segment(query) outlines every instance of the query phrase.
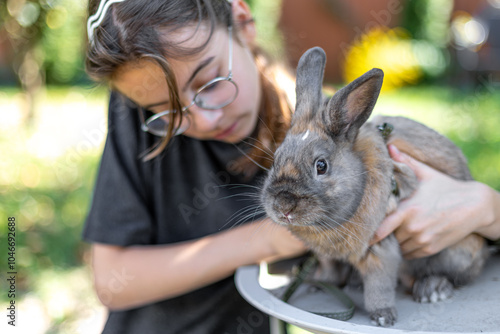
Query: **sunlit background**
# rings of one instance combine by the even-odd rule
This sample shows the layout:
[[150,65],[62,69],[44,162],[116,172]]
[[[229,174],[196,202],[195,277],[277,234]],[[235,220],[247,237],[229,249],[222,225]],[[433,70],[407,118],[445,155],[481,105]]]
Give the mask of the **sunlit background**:
[[[105,318],[105,311],[92,292],[88,247],[80,241],[80,233],[87,211],[106,132],[107,89],[90,82],[83,69],[85,33],[86,0],[2,0],[0,4],[0,217],[0,244],[1,306],[8,302],[4,275],[7,271],[6,241],[7,217],[17,217],[16,251],[18,326],[13,332],[2,315],[1,332],[26,333],[99,333]],[[464,150],[475,178],[500,190],[500,1],[496,0],[374,0],[369,2],[358,0],[249,0],[254,13],[261,43],[268,52],[279,59],[287,59],[292,69],[305,49],[318,45],[326,50],[328,57],[326,79],[334,88],[352,80],[373,67],[383,68],[385,74],[383,91],[376,107],[376,113],[405,115],[423,122],[447,135]]]

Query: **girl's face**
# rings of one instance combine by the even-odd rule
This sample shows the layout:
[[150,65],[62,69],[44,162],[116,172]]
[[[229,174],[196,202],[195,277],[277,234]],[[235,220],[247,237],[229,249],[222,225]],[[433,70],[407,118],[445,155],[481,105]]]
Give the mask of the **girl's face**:
[[[239,92],[235,100],[223,108],[212,110],[203,109],[194,104],[188,109],[189,127],[183,134],[200,140],[217,140],[235,144],[250,135],[255,128],[257,122],[261,98],[261,87],[257,68],[249,47],[254,38],[253,29],[242,28],[237,40],[233,34],[233,62],[232,66],[233,80],[238,86]],[[176,78],[180,96],[183,106],[189,106],[198,90],[205,84],[216,77],[224,77],[228,76],[229,54],[229,37],[227,29],[220,27],[215,30],[207,47],[200,53],[185,59],[168,59]],[[158,113],[170,109],[168,90],[163,71],[154,62],[143,60],[133,64],[128,64],[121,69],[113,81],[113,85],[122,93],[144,108],[154,113]],[[201,28],[193,35],[194,27],[186,27],[174,36],[168,36],[182,43],[181,47],[195,47],[200,45],[207,39],[208,29]]]

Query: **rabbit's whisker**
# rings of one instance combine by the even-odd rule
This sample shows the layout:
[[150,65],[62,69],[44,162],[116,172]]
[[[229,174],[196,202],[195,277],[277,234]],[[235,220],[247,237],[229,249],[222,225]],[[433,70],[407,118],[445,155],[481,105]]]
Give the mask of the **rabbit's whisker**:
[[[269,161],[274,161],[274,156],[270,150],[266,147],[263,148],[250,142],[247,140],[243,140],[241,141],[252,147],[257,149],[266,155],[267,156],[263,156],[263,158]],[[265,145],[260,142],[257,143],[260,143],[261,145]],[[257,141],[256,139],[255,141]]]
[[241,193],[239,194],[235,194],[222,197],[217,199],[217,201],[237,197],[245,197],[248,199],[239,199],[242,200],[249,200],[256,199],[256,200],[260,199],[260,196],[258,194],[252,193]]
[[235,227],[247,221],[251,220],[255,220],[255,218],[257,215],[265,213],[263,210],[261,210],[259,211],[256,207],[253,213],[249,213],[244,216],[243,216],[235,222],[231,228]]
[[261,145],[263,147],[256,146],[258,145],[253,144],[247,140],[248,141],[243,140],[243,142],[262,151],[262,152],[267,154],[272,160],[274,156],[274,152],[268,147],[267,147],[265,143],[260,140],[259,140],[256,138],[254,138],[253,141]]
[[256,215],[254,214],[250,214],[248,213],[254,210],[256,211],[260,208],[263,213],[263,211],[262,207],[258,204],[254,204],[256,205],[250,205],[239,210],[234,213],[234,214],[230,216],[226,222],[219,230],[223,229],[225,227],[233,221],[237,219],[236,223],[231,226],[231,228],[236,226],[246,219],[247,219],[253,215],[254,216]]
[[351,235],[350,234],[349,231],[344,231],[336,229],[337,230],[332,230],[325,221],[320,223],[327,229],[326,233],[325,233],[328,240],[329,240],[332,245],[337,245],[331,237],[331,233],[333,232],[337,232],[335,234],[339,237],[343,239],[345,243],[349,245],[352,248],[354,248],[353,245],[347,237]]
[[[366,225],[360,222],[353,221],[346,219],[341,216],[337,215],[335,215],[333,216],[343,222],[349,223],[358,227],[364,228],[367,231],[372,231]],[[333,220],[333,218],[329,217],[332,213],[331,213],[324,211],[323,211],[328,218]],[[343,225],[337,221],[334,221],[335,223]]]
[[[278,147],[279,146],[276,142],[274,138],[274,134],[272,130],[267,126],[266,122],[264,122],[260,116],[259,114],[258,118],[261,123],[262,121],[262,123],[268,131],[272,140],[274,144],[274,147]],[[269,149],[273,154],[274,156],[274,153]]]
[[[325,237],[329,240],[330,244],[335,245],[335,243],[333,239],[331,237],[332,229],[324,222],[320,221],[318,227],[320,227],[322,231],[321,235]],[[347,242],[345,239],[342,235],[338,235],[343,239]]]
[[236,189],[246,187],[256,189],[260,191],[262,190],[262,187],[257,186],[248,184],[239,184],[231,183],[233,184],[228,184],[218,185],[218,187],[229,187],[229,189]]
[[265,220],[263,224],[259,224],[259,226],[255,228],[251,235],[249,236],[250,240],[256,236],[258,232],[262,230],[262,229],[269,228],[269,233],[273,233],[278,227],[278,224],[275,223],[270,220]]
[[[354,239],[363,244],[365,242],[359,238],[357,233],[350,230],[343,224],[337,221],[330,217],[326,216],[327,219],[338,226],[338,230],[337,228],[336,231],[350,237],[350,238]],[[355,229],[360,227],[366,229],[368,228],[362,224],[357,224],[354,222],[352,222]],[[348,241],[339,234],[342,238],[352,246]],[[357,248],[352,248],[355,249],[357,252]]]
[[[342,228],[349,232],[350,235],[356,239],[361,243],[363,244],[366,243],[357,236],[359,235],[364,235],[364,233],[358,233],[358,231],[353,232],[347,229],[347,228],[344,224],[340,224],[341,228]],[[361,228],[368,232],[372,232],[372,230],[368,228],[368,227],[361,223],[356,222],[347,220],[344,221],[351,223],[355,229],[360,228]],[[368,251],[373,252],[370,247],[369,249],[368,247]],[[334,220],[330,217],[328,217],[328,218]],[[358,249],[355,250],[358,251]]]
[[269,169],[261,165],[252,158],[249,155],[236,145],[234,145],[240,152],[256,165],[262,169],[266,171],[269,171]]

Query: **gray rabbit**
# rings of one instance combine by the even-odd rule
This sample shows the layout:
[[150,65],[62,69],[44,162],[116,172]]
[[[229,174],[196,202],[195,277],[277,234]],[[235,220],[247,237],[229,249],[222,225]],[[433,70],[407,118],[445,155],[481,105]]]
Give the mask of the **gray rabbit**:
[[[267,214],[274,222],[287,226],[292,233],[305,242],[324,263],[339,261],[352,265],[360,275],[363,283],[365,307],[373,321],[380,326],[392,326],[397,318],[395,303],[395,290],[399,278],[411,289],[415,300],[421,302],[433,302],[450,297],[454,287],[468,283],[479,274],[487,257],[486,244],[482,237],[472,234],[457,244],[430,257],[406,261],[402,259],[397,241],[392,235],[371,247],[369,243],[379,225],[386,215],[395,209],[399,201],[411,195],[418,183],[413,171],[405,165],[394,162],[388,154],[387,144],[394,144],[403,152],[457,179],[472,180],[465,158],[459,148],[446,138],[424,125],[403,117],[377,117],[371,122],[367,122],[377,100],[383,81],[383,70],[373,69],[338,91],[332,98],[325,98],[321,92],[326,56],[322,48],[312,48],[303,55],[298,64],[296,90],[297,102],[290,128],[283,142],[276,152],[273,165],[264,183],[261,199]],[[392,125],[393,131],[389,135],[385,130]]]

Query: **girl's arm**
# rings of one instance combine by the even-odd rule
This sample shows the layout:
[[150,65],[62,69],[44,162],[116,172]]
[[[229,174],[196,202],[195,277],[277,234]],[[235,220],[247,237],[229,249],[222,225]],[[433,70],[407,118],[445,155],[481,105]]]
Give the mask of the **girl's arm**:
[[121,247],[101,244],[93,244],[93,266],[96,291],[103,304],[111,309],[127,309],[178,296],[218,281],[231,275],[239,266],[258,263],[264,260],[270,261],[297,256],[306,250],[303,244],[283,227],[273,223],[269,220],[263,220],[234,228],[196,240],[174,244],[166,245]]

